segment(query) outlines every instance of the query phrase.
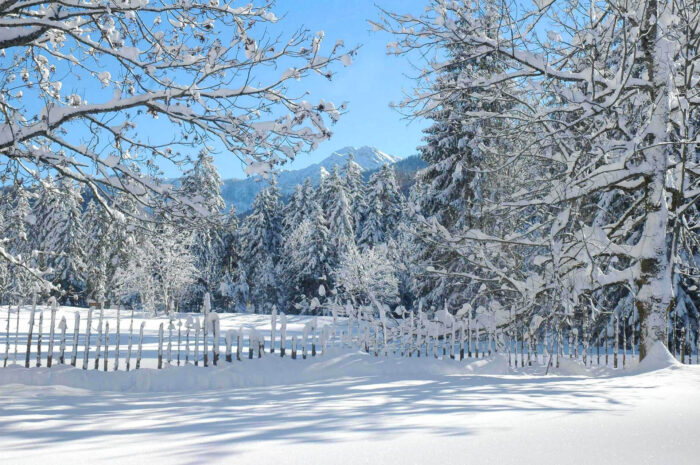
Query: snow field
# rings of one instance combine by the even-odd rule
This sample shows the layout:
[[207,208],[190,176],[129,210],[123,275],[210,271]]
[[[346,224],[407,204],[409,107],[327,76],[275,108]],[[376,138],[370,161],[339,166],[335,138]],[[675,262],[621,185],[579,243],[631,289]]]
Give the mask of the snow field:
[[[294,360],[267,353],[262,359],[223,362],[217,367],[169,367],[156,371],[157,328],[168,319],[135,315],[135,327],[145,320],[144,366],[141,370],[123,371],[116,372],[58,366],[26,369],[18,365],[0,369],[0,461],[3,465],[59,463],[84,464],[198,464],[202,463],[311,464],[429,464],[436,463],[557,464],[697,464],[698,453],[693,434],[700,424],[700,366],[681,365],[659,344],[640,365],[620,372],[602,368],[588,369],[576,360],[562,359],[561,367],[544,377],[542,365],[513,370],[503,355],[462,361],[425,357],[377,357],[352,348],[333,347],[325,355]],[[222,334],[229,329],[254,329],[269,338],[270,315],[220,314]],[[289,316],[288,337],[301,334],[310,317]],[[72,315],[76,309],[60,308],[59,314]],[[20,315],[20,327],[26,327],[24,309]],[[129,329],[126,317],[121,327]]]
[[[46,462],[80,464],[122,463],[177,464],[221,463],[292,464],[429,464],[436,463],[559,464],[697,464],[697,444],[692,434],[700,424],[700,367],[680,365],[659,350],[633,374],[603,377],[480,374],[504,368],[498,358],[463,364],[425,359],[378,358],[358,352],[336,352],[325,357],[282,363],[277,357],[266,357],[256,363],[234,363],[231,368],[143,370],[129,373],[108,373],[61,368],[57,370],[37,369],[12,368],[0,370],[0,394],[3,400],[0,416],[0,448],[3,464],[37,464]],[[150,379],[152,391],[120,385],[126,377]],[[177,377],[183,386],[170,392],[157,389],[160,379]],[[214,382],[207,389],[190,379],[205,375]],[[241,380],[231,386],[217,385],[217,381]]]

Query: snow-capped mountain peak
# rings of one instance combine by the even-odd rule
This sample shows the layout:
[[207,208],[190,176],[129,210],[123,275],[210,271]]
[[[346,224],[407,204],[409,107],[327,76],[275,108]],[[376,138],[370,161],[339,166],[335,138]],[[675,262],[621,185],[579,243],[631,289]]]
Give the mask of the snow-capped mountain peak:
[[[323,177],[333,171],[333,167],[337,165],[341,168],[345,166],[352,156],[353,162],[359,166],[362,171],[371,172],[386,164],[392,164],[402,159],[383,152],[371,146],[353,147],[348,146],[335,151],[319,162],[298,170],[280,171],[278,178],[278,186],[283,197],[292,193],[297,185],[302,183],[309,177],[313,185],[317,185]],[[223,196],[227,203],[233,205],[239,213],[249,210],[255,194],[267,186],[267,182],[262,181],[257,177],[251,177],[246,179],[231,179],[224,181]]]
[[356,164],[363,170],[371,171],[377,169],[386,164],[396,163],[401,158],[387,154],[373,147],[365,146],[360,147],[346,147],[334,152],[318,164],[330,171],[334,165],[344,166],[352,154]]

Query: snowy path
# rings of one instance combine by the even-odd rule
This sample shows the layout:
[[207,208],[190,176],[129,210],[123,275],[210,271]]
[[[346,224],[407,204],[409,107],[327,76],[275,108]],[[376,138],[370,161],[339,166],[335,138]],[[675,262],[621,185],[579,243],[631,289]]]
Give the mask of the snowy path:
[[[83,464],[115,463],[182,464],[220,463],[289,464],[431,464],[435,463],[548,464],[697,464],[700,454],[696,437],[700,427],[700,367],[676,366],[646,373],[598,379],[568,376],[482,375],[468,372],[469,366],[446,362],[396,362],[354,353],[304,361],[294,366],[305,382],[283,383],[289,373],[281,371],[276,384],[274,374],[281,365],[268,356],[255,368],[269,374],[260,386],[189,392],[109,392],[57,385],[41,386],[22,369],[0,370],[0,462],[4,464],[60,463]],[[159,371],[143,370],[139,376],[172,376],[173,370]],[[346,367],[352,378],[337,377],[339,368]],[[489,371],[488,364],[476,368],[477,373]],[[321,372],[331,379],[322,380]]]

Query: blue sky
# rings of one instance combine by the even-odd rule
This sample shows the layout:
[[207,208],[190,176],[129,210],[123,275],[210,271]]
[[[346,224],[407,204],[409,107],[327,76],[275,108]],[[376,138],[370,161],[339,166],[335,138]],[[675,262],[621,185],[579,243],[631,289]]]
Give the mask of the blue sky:
[[[305,86],[311,93],[308,100],[317,101],[322,98],[337,103],[348,102],[348,111],[331,129],[334,135],[330,140],[320,144],[317,150],[309,154],[303,153],[292,163],[284,167],[288,169],[297,169],[319,161],[335,150],[347,146],[371,145],[389,154],[403,157],[414,154],[422,136],[420,131],[428,124],[422,121],[409,122],[389,106],[389,102],[402,100],[402,90],[410,90],[414,82],[406,76],[415,74],[407,60],[386,55],[386,43],[394,39],[384,32],[372,32],[367,20],[378,18],[378,6],[393,11],[418,14],[425,9],[425,0],[355,0],[279,0],[274,10],[278,17],[285,16],[280,23],[281,28],[290,34],[303,25],[313,32],[320,30],[325,31],[325,45],[330,48],[338,39],[342,39],[348,47],[362,45],[350,68],[339,67],[332,83],[317,76],[305,81]],[[223,178],[245,177],[243,164],[228,153],[221,153],[215,156],[215,162]]]

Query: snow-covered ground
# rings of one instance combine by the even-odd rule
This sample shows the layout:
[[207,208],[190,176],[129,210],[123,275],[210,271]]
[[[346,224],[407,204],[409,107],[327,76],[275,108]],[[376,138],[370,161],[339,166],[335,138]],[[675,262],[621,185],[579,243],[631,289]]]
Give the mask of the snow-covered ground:
[[[60,367],[51,369],[12,367],[0,370],[0,464],[62,463],[81,464],[117,463],[180,464],[221,463],[290,464],[424,464],[441,463],[696,464],[699,454],[695,436],[700,427],[700,366],[681,366],[659,348],[641,366],[621,372],[603,372],[593,377],[575,362],[565,360],[557,374],[546,376],[510,371],[502,358],[463,362],[429,359],[379,358],[352,350],[336,348],[323,356],[295,361],[268,355],[259,360],[246,360],[213,368],[191,367],[116,373]],[[268,316],[224,315],[221,328],[248,325],[264,330],[269,323]],[[290,325],[298,332],[306,320],[295,316]],[[161,320],[148,319],[147,327],[155,331]]]

